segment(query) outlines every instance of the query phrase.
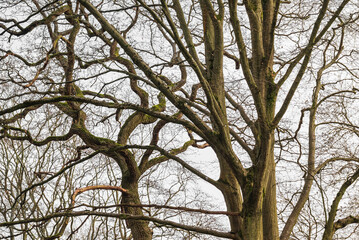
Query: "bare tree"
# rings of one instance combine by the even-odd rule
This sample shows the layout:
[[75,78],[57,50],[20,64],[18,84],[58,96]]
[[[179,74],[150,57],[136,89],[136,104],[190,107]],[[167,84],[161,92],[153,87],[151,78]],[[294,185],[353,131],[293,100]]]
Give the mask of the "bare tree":
[[[358,73],[357,59],[358,53],[354,43],[357,32],[358,2],[346,0],[314,2],[310,1],[250,0],[241,1],[144,1],[140,0],[126,1],[50,1],[31,0],[1,3],[0,7],[5,16],[0,18],[2,53],[1,81],[3,106],[0,111],[1,138],[28,143],[38,147],[54,144],[64,144],[78,138],[77,155],[52,176],[43,178],[44,184],[71,168],[98,155],[110,159],[117,165],[107,169],[119,168],[121,185],[102,185],[97,182],[100,177],[72,193],[71,205],[64,211],[48,214],[41,217],[7,221],[0,226],[10,226],[32,222],[41,222],[62,216],[66,222],[69,217],[90,216],[124,219],[134,239],[153,239],[151,223],[219,237],[235,239],[289,239],[305,232],[311,239],[313,226],[323,226],[316,234],[330,240],[336,230],[358,222],[358,216],[348,215],[336,220],[338,205],[346,190],[357,180],[358,158],[357,140],[358,134],[356,84]],[[223,195],[227,211],[221,213],[228,216],[230,231],[186,224],[154,216],[141,209],[150,201],[140,197],[141,181],[151,169],[173,160],[199,178],[217,188]],[[100,190],[121,191],[120,208],[113,212],[93,207],[91,211],[76,210],[76,195],[82,192],[95,192]],[[203,173],[208,165],[196,167],[188,161],[183,153],[195,148],[199,153],[202,148],[211,148],[215,154],[219,170],[218,180]],[[337,193],[330,197],[324,190],[331,185],[327,181],[335,181]],[[33,185],[19,193],[14,202],[26,200],[26,193],[37,186]],[[318,214],[323,208],[325,219],[313,215],[313,202],[320,201],[321,206],[314,209]],[[342,171],[326,171],[331,164],[341,164]],[[209,215],[216,212],[183,208],[182,211],[197,211]],[[308,227],[298,226],[297,222],[306,222]],[[85,171],[80,178],[88,179]],[[35,120],[29,122],[28,116],[33,116]],[[86,158],[80,155],[87,150]],[[328,199],[334,199],[332,204],[327,203]],[[297,182],[291,187],[290,181]],[[277,184],[281,192],[277,194]]]

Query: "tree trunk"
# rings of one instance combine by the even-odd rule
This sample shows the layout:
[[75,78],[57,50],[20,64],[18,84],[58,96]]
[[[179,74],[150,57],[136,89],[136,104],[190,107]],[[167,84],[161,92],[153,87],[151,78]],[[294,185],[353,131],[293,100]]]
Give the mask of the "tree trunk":
[[274,137],[273,133],[266,133],[268,134],[263,134],[261,146],[258,152],[258,156],[252,167],[249,171],[247,178],[247,182],[243,189],[244,200],[243,209],[244,227],[245,227],[243,240],[261,240],[266,239],[275,240],[279,238],[277,219],[276,194],[275,164],[273,154],[273,149]]
[[[229,165],[225,162],[221,160],[221,174],[220,181],[226,186],[221,189],[226,203],[227,211],[234,212],[241,212],[241,216],[230,216],[229,219],[231,227],[231,232],[236,234],[237,239],[246,240],[260,240],[267,239],[274,240],[279,239],[276,200],[276,190],[275,165],[273,151],[273,134],[270,134],[267,141],[261,149],[262,153],[258,157],[258,161],[266,162],[262,164],[258,163],[256,173],[253,168],[248,174],[246,185],[240,186]],[[259,183],[261,180],[262,184]]]
[[[243,199],[239,184],[238,183],[229,166],[225,161],[221,161],[221,173],[220,180],[223,184],[224,182],[224,186],[221,190],[224,197],[226,203],[227,211],[232,212],[241,212],[242,210]],[[231,232],[235,233],[238,240],[243,238],[243,218],[239,216],[229,216],[229,219],[231,228]]]
[[277,206],[276,183],[275,166],[274,155],[273,157],[273,150],[270,155],[268,170],[267,169],[268,177],[267,184],[264,196],[263,209],[263,234],[269,239],[279,239],[278,221],[277,216]]
[[[130,177],[123,176],[122,181],[122,187],[129,191],[123,194],[121,203],[124,205],[137,205],[141,204],[138,192],[138,179]],[[131,232],[134,240],[152,240],[152,231],[149,227],[147,221],[131,220],[126,220],[127,227],[131,229]],[[143,215],[141,208],[135,207],[124,206],[122,209],[126,214],[137,215]]]

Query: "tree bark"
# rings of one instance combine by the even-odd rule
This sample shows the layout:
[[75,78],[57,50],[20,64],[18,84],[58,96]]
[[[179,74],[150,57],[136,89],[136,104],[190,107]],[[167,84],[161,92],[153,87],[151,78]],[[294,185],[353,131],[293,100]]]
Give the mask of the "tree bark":
[[[243,200],[241,191],[240,186],[237,181],[236,178],[232,172],[230,167],[225,161],[221,161],[221,171],[220,182],[224,183],[224,187],[220,189],[222,193],[226,203],[227,211],[236,212],[241,212],[242,210]],[[229,219],[231,228],[231,232],[235,233],[237,239],[243,239],[243,234],[244,230],[243,226],[243,218],[240,216],[229,216]]]
[[277,219],[276,194],[275,164],[273,154],[274,136],[273,132],[269,133],[263,133],[261,145],[257,154],[258,156],[253,164],[247,177],[247,182],[244,188],[244,202],[243,211],[245,227],[245,240],[257,240],[268,239],[275,240],[279,238]]
[[267,239],[279,239],[278,221],[277,216],[277,208],[276,182],[275,167],[275,163],[273,153],[272,151],[270,155],[268,170],[267,171],[268,177],[267,184],[264,197],[263,208],[263,234],[269,238]]
[[[135,207],[130,207],[127,205],[141,205],[138,190],[138,179],[131,177],[127,176],[123,176],[122,181],[122,187],[129,191],[127,193],[123,193],[121,202],[124,206],[122,209],[125,213],[139,216],[143,216],[143,212],[142,212],[141,208]],[[127,227],[131,229],[131,232],[134,240],[151,240],[153,232],[148,225],[148,221],[138,220],[134,220],[128,219],[126,221]]]

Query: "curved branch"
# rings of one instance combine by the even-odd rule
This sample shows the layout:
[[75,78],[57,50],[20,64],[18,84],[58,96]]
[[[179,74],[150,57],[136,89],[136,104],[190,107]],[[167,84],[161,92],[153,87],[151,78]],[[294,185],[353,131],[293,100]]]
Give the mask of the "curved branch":
[[[196,169],[174,154],[165,150],[164,149],[157,146],[151,145],[144,146],[142,145],[127,145],[125,146],[117,147],[116,146],[114,150],[135,148],[148,150],[147,149],[155,150],[159,152],[168,159],[171,159],[177,162],[190,171],[202,179],[218,188],[222,185],[217,181],[210,178]],[[149,165],[147,169],[153,165]],[[186,144],[189,145],[189,142]],[[190,142],[192,144],[193,141]],[[152,161],[156,159],[151,160]]]
[[209,140],[208,139],[198,127],[197,129],[197,125],[195,125],[188,121],[181,119],[179,119],[169,115],[160,113],[161,112],[152,111],[149,109],[141,107],[141,106],[129,103],[125,103],[118,106],[118,109],[130,109],[137,110],[144,113],[157,118],[162,119],[166,121],[176,123],[182,125],[187,128],[190,129],[195,132],[203,138],[207,140]]
[[96,151],[86,157],[83,158],[78,160],[75,162],[62,168],[61,170],[54,174],[50,177],[45,180],[32,185],[24,190],[17,196],[16,197],[12,206],[13,207],[15,206],[18,200],[21,196],[25,194],[32,189],[45,184],[49,182],[66,171],[67,170],[75,166],[76,165],[86,161],[87,160],[91,159],[93,157],[102,152],[103,151]]
[[4,31],[0,33],[0,35],[2,35],[6,32],[10,33],[11,35],[20,36],[28,33],[38,26],[42,25],[46,25],[46,24],[54,21],[57,17],[66,12],[70,10],[70,6],[66,5],[66,6],[61,7],[53,12],[47,17],[43,19],[35,21],[28,25],[27,27],[23,28],[18,25],[18,23],[16,23],[16,27],[17,25],[19,29],[20,27],[20,31],[17,32],[17,31],[10,30],[11,27],[7,27],[4,25],[0,23],[0,27],[4,29]]
[[[141,57],[136,51],[123,37],[106,19],[91,3],[85,0],[78,0],[82,5],[90,11],[103,27],[116,41],[123,49],[126,53],[132,60],[157,87],[170,101],[198,127],[202,132],[206,133],[207,137],[213,137],[212,135],[213,131],[185,104],[174,94],[168,86],[144,61]],[[187,50],[182,44],[178,43],[185,52]],[[205,80],[199,71],[202,80]],[[188,62],[190,60],[185,56]],[[144,2],[138,1],[142,4]],[[146,6],[146,4],[143,5]]]
[[[348,187],[352,185],[359,177],[359,167],[358,167],[354,174],[349,177],[348,178],[342,185],[335,198],[333,201],[329,215],[329,217],[325,227],[325,230],[323,236],[323,240],[331,240],[333,235],[337,229],[334,226],[334,222],[338,208],[338,206],[342,198]],[[344,223],[342,227],[345,227],[346,225]],[[357,220],[359,220],[354,218],[353,221]],[[350,222],[350,220],[347,221]],[[339,224],[336,225],[339,226]]]
[[317,109],[323,102],[329,98],[337,95],[343,93],[352,93],[356,94],[356,90],[354,89],[352,90],[346,90],[335,92],[324,97],[320,100],[316,106]]
[[72,195],[71,200],[72,198],[72,206],[74,206],[76,197],[80,194],[87,191],[92,190],[100,190],[98,189],[105,190],[112,190],[119,191],[123,193],[127,193],[129,191],[119,186],[101,185],[96,185],[94,186],[89,186],[81,188],[77,188]]
[[[71,138],[74,134],[71,127],[67,134],[60,136],[50,136],[41,141],[34,140],[31,135],[29,131],[27,130],[22,129],[9,126],[5,126],[0,132],[2,131],[4,135],[0,135],[0,139],[5,137],[14,140],[24,141],[28,141],[32,144],[38,146],[42,146],[48,144],[49,142],[56,141],[65,141]],[[27,136],[17,136],[11,135],[7,133],[7,129],[8,130],[18,131],[23,133]]]
[[351,161],[358,162],[359,164],[359,158],[352,157],[350,158],[339,157],[336,157],[328,159],[316,167],[315,172],[314,170],[314,174],[318,174],[325,166],[332,162],[336,161],[340,161],[353,162]]
[[8,124],[13,123],[19,120],[20,119],[25,118],[28,113],[37,109],[42,106],[38,105],[33,105],[35,106],[31,106],[24,109],[23,111],[8,119],[0,119],[0,124]]

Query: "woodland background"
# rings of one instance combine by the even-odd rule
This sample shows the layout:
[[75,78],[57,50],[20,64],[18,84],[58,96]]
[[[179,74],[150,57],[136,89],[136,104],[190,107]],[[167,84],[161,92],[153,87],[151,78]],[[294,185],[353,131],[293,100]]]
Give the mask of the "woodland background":
[[359,155],[358,77],[359,71],[358,31],[359,1],[255,0],[231,1],[189,0],[130,0],[80,0],[76,1],[22,0],[0,0],[0,239],[217,239],[221,238],[246,240],[279,239],[359,239],[358,199]]

